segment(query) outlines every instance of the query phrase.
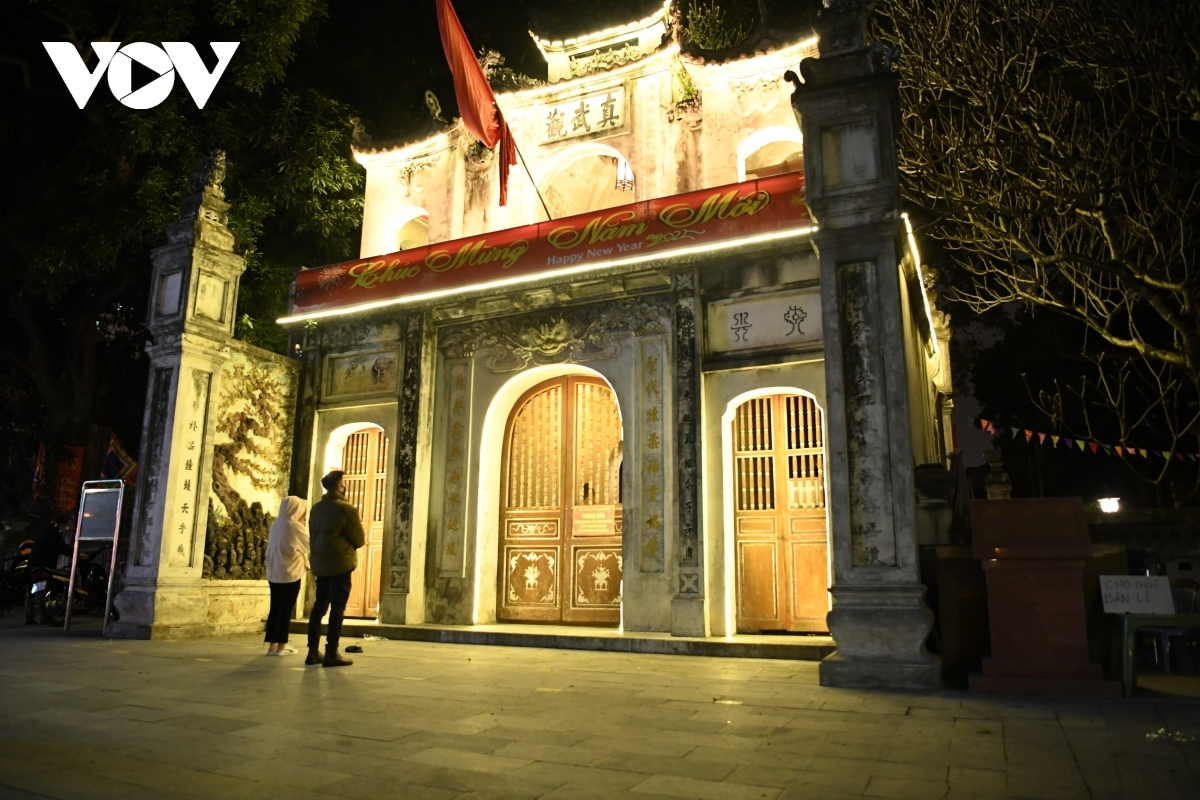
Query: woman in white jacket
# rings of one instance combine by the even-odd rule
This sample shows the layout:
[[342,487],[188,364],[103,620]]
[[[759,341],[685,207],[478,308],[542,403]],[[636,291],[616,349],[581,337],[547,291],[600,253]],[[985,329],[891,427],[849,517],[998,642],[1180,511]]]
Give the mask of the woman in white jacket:
[[266,571],[270,589],[270,609],[266,625],[265,640],[268,644],[267,656],[293,655],[297,650],[287,646],[290,620],[298,595],[302,577],[309,568],[310,540],[306,522],[308,510],[306,500],[289,495],[282,500],[278,516],[270,529],[266,557]]

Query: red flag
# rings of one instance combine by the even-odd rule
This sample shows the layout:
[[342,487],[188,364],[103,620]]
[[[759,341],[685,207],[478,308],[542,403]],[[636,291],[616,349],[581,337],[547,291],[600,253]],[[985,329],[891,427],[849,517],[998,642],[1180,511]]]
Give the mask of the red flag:
[[506,206],[509,167],[516,164],[516,150],[511,131],[503,117],[491,88],[449,0],[436,0],[439,29],[444,51],[453,76],[459,111],[465,127],[488,148],[494,148],[498,144],[500,191],[499,205]]

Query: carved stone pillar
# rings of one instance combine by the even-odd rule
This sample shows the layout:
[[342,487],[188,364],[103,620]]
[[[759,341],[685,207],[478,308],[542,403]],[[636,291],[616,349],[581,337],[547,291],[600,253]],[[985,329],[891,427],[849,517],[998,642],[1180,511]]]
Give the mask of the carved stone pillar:
[[167,243],[152,252],[153,276],[147,324],[154,341],[146,349],[151,361],[140,453],[138,485],[124,589],[115,599],[121,620],[109,626],[108,634],[128,638],[172,638],[208,634],[207,609],[202,590],[203,549],[211,481],[215,420],[212,413],[219,393],[220,368],[229,356],[226,345],[233,332],[239,279],[245,268],[244,259],[233,251],[234,237],[227,227],[222,181],[225,173],[225,154],[219,151],[199,161],[178,220],[166,226]]
[[675,544],[677,585],[672,604],[672,635],[702,637],[707,636],[707,616],[704,611],[704,578],[702,572],[703,558],[699,531],[701,515],[699,460],[701,427],[698,310],[695,273],[691,271],[674,274],[674,350],[675,356],[674,395],[676,434],[674,453],[677,464],[675,494],[677,509],[676,540]]
[[820,257],[828,408],[827,412],[834,604],[827,621],[839,649],[820,664],[821,684],[852,687],[935,688],[940,682],[939,661],[923,647],[933,622],[919,581],[914,519],[913,455],[910,438],[899,268],[902,238],[894,136],[897,102],[895,79],[879,47],[864,47],[863,20],[867,4],[861,0],[828,0],[818,20],[820,59],[805,59],[800,67],[804,80],[793,93],[793,104],[803,128],[808,202],[819,229],[814,238]]
[[433,357],[436,347],[433,330],[425,314],[411,314],[406,318],[403,351],[403,369],[399,395],[396,441],[394,446],[396,483],[394,524],[389,543],[384,554],[388,564],[381,593],[380,618],[382,622],[398,624],[423,622],[424,616],[424,573],[432,435]]

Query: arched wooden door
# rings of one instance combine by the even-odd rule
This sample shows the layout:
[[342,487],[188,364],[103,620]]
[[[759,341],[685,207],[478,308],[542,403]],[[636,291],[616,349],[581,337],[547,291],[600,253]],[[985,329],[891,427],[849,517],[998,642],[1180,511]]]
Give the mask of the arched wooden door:
[[357,508],[366,534],[366,544],[358,553],[358,566],[352,574],[351,594],[345,612],[346,617],[377,618],[380,592],[382,541],[387,479],[388,440],[382,430],[373,427],[353,433],[349,436],[344,447],[342,463],[346,500]]
[[571,376],[544,382],[525,393],[517,402],[507,424],[504,448],[498,568],[498,616],[499,620],[583,623],[615,626],[620,620],[621,585],[623,564],[620,497],[621,427],[615,395],[603,381],[587,377]]
[[737,580],[737,629],[742,632],[777,630],[807,632],[827,632],[828,593],[828,548],[826,519],[823,423],[821,410],[811,398],[799,395],[776,395],[749,400],[737,408],[733,423],[734,465],[735,543]]

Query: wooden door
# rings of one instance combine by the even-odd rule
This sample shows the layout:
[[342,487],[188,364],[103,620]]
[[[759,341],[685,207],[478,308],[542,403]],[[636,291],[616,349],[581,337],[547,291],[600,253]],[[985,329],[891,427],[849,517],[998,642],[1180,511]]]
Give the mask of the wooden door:
[[811,398],[798,395],[778,395],[751,399],[737,408],[733,422],[736,577],[737,581],[737,627],[742,633],[769,630],[825,632],[828,607],[828,552],[826,519],[824,449],[822,411]]
[[619,623],[623,566],[620,499],[621,425],[613,391],[599,379],[567,376],[540,384],[520,397],[508,421],[504,447],[498,589],[498,616],[499,620],[583,623],[614,625]]
[[349,435],[343,451],[343,465],[346,499],[357,508],[366,534],[366,544],[358,553],[358,566],[352,575],[351,593],[345,613],[347,617],[374,618],[378,616],[384,512],[386,500],[388,441],[383,431],[376,428],[370,428]]

